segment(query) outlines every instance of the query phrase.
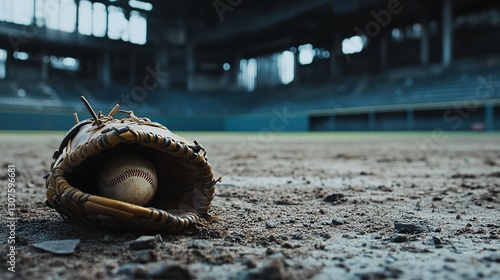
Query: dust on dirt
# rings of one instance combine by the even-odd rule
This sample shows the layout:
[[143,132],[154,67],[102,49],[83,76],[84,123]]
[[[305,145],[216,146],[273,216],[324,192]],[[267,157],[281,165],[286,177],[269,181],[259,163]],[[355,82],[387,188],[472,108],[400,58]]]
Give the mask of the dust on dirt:
[[[0,139],[1,163],[3,167],[0,210],[2,241],[0,279],[128,279],[132,278],[219,279],[494,279],[500,278],[500,139],[498,135],[474,137],[453,135],[440,142],[429,142],[430,136],[416,135],[396,136],[392,134],[378,136],[342,135],[332,134],[305,136],[283,134],[264,139],[249,135],[188,135],[205,146],[217,176],[223,176],[223,182],[219,184],[211,213],[221,218],[205,228],[194,228],[180,234],[134,232],[90,226],[77,221],[64,220],[53,210],[45,206],[45,183],[43,177],[48,171],[52,154],[63,135],[2,134]],[[16,165],[15,273],[8,271],[10,256],[7,198],[7,169],[9,165]],[[80,238],[80,243],[72,255],[55,255],[33,247],[34,242]],[[148,245],[134,246],[136,239],[145,235],[150,236]]]

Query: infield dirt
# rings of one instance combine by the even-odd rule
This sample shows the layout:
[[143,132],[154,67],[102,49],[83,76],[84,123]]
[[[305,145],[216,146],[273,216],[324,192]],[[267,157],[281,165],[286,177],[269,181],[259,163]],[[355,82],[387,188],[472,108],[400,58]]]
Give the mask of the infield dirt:
[[[195,228],[178,235],[120,231],[90,226],[77,221],[63,220],[57,212],[45,206],[45,183],[43,176],[48,172],[53,151],[57,148],[62,138],[60,134],[0,134],[2,174],[1,203],[1,279],[128,279],[132,278],[263,279],[500,279],[500,135],[464,135],[423,133],[403,135],[393,134],[370,135],[350,134],[298,135],[227,135],[189,134],[187,138],[199,140],[205,147],[216,174],[223,177],[223,182],[219,184],[211,213],[220,218],[205,228]],[[10,257],[7,184],[8,165],[16,165],[15,233],[15,273],[8,271]],[[79,238],[80,242],[73,254],[55,255],[33,247],[34,242]],[[153,243],[140,250],[131,249],[131,243],[144,234],[155,236]]]

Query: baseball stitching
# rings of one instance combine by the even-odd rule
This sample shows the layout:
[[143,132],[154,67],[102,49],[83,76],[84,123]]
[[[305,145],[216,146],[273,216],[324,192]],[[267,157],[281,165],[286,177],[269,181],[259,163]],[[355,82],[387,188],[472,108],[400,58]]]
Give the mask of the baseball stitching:
[[156,189],[155,182],[152,176],[147,172],[143,170],[139,169],[131,168],[133,169],[128,169],[126,170],[121,174],[112,179],[108,180],[101,180],[100,182],[103,186],[111,188],[115,187],[119,184],[128,179],[135,176],[140,177],[147,181],[155,192]]

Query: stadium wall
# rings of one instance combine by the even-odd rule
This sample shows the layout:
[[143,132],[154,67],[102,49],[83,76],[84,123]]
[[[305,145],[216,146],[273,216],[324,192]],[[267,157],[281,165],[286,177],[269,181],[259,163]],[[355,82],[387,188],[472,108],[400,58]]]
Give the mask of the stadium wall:
[[[475,130],[500,131],[500,106],[479,107],[472,111],[454,111],[450,109],[412,110],[403,111],[359,113],[334,115],[335,114],[316,115],[308,113],[278,112],[265,114],[201,117],[179,117],[152,115],[147,117],[152,120],[163,124],[173,131],[218,131],[251,132],[295,132],[318,131],[429,131],[437,129],[448,131],[468,131]],[[0,116],[3,120],[0,124],[0,130],[59,130],[66,131],[76,123],[71,112],[67,111],[20,111],[0,109]],[[77,112],[81,120],[89,117],[88,112]]]
[[14,112],[6,112],[2,111],[0,114],[0,118],[3,120],[0,125],[0,130],[67,130],[75,125],[75,121],[71,114],[67,114],[63,115],[61,114],[39,113],[30,113],[22,112],[18,113]]
[[[174,131],[263,131],[267,130],[275,132],[288,131],[308,131],[308,115],[297,116],[295,115],[285,116],[270,114],[269,115],[249,116],[217,117],[187,117],[147,116],[153,121],[161,123]],[[0,130],[67,130],[76,124],[71,112],[52,113],[42,112],[22,112],[0,111],[0,117],[7,121],[0,122]],[[89,117],[88,113],[78,112],[80,121]]]
[[[1,111],[0,115],[3,119],[8,121],[1,122],[0,126],[0,130],[59,130],[66,131],[75,125],[75,121],[71,113],[30,113],[22,112],[18,113]],[[224,131],[225,127],[224,119],[215,117],[211,118],[180,118],[160,116],[147,116],[150,120],[163,124],[172,130],[209,131]],[[78,113],[80,120],[81,120],[91,117],[87,114],[83,113]]]
[[237,132],[246,131],[259,131],[264,132],[268,131],[273,132],[294,132],[309,131],[309,119],[308,115],[301,115],[289,113],[284,114],[277,112],[270,115],[246,116],[239,116],[229,117],[225,119],[225,131],[233,131]]
[[370,110],[335,113],[331,112],[319,113],[311,112],[309,131],[431,131],[437,129],[448,131],[471,131],[475,130],[496,131],[500,131],[500,99],[495,102],[487,103],[480,106],[475,105],[470,107],[462,106],[458,103],[454,105],[449,103],[447,106],[429,106],[425,108],[414,109],[410,108],[406,109],[400,107],[399,110],[378,108],[380,111]]

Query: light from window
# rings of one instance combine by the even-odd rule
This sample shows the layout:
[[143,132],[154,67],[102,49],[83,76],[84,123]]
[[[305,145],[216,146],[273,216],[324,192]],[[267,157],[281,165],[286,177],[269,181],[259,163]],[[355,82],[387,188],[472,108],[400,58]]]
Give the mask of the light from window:
[[0,79],[5,79],[6,75],[6,67],[7,51],[3,49],[0,49]]
[[402,41],[404,40],[404,36],[402,30],[398,28],[393,28],[391,32],[392,38],[394,41]]
[[23,52],[17,51],[13,53],[13,57],[18,60],[28,60],[29,58],[29,54],[25,52]]
[[250,79],[249,78],[248,89],[250,91],[254,91],[256,83],[257,71],[257,60],[253,58],[249,60],[248,61],[247,66],[248,76]]
[[302,65],[312,64],[315,54],[315,52],[312,45],[310,44],[307,44],[299,46],[298,51],[299,49],[299,63]]
[[75,71],[79,70],[80,64],[79,60],[71,57],[61,57],[51,56],[50,59],[50,63],[53,68],[58,69],[64,70]]
[[290,51],[285,51],[279,56],[278,60],[279,66],[279,75],[281,83],[285,84],[289,84],[290,83],[294,80],[295,68],[295,58],[294,54]]
[[20,24],[27,25],[31,24],[33,19],[34,5],[33,0],[0,0],[0,21],[11,22],[16,24]]
[[14,0],[0,0],[0,20],[7,22],[12,22],[12,18],[13,14],[12,12],[13,8],[12,9]]
[[342,42],[342,52],[345,54],[352,54],[361,52],[364,48],[366,39],[360,36],[352,36],[354,37],[344,39]]
[[76,27],[77,8],[75,3],[74,0],[61,0],[60,5],[60,30],[63,31],[70,33],[75,31]]
[[240,87],[241,87],[249,91],[254,91],[255,89],[256,80],[257,74],[257,62],[255,58],[248,59],[250,60],[242,59],[240,62],[240,71],[238,79]]
[[124,32],[128,32],[128,22],[121,8],[114,6],[109,6],[108,9],[108,36],[109,38],[114,40],[118,40],[122,38]]
[[0,61],[6,61],[7,57],[7,55],[8,55],[6,50],[2,49],[0,49]]
[[59,0],[47,0],[43,1],[43,10],[41,11],[43,20],[44,21],[46,26],[51,29],[58,30],[60,29],[60,19],[59,21],[60,9]]
[[17,0],[12,2],[12,19],[13,23],[19,24],[28,25],[32,23],[34,10],[34,5],[33,0]]
[[147,11],[151,11],[153,9],[153,5],[151,3],[147,2],[140,1],[136,0],[129,0],[129,6],[133,8],[139,9]]
[[106,35],[107,23],[107,14],[106,7],[105,5],[101,3],[95,2],[93,5],[92,29],[92,34],[97,37],[103,37]]
[[38,27],[42,27],[44,24],[44,11],[43,13],[44,7],[44,0],[35,0],[35,23]]
[[83,35],[92,35],[92,3],[84,0],[85,1],[80,1],[78,11],[78,32]]
[[146,18],[136,11],[132,11],[130,17],[130,25],[129,23],[130,31],[129,30],[130,37],[130,42],[143,45],[147,42],[147,23]]
[[[85,0],[0,0],[0,21],[6,22],[10,22],[21,25],[29,25],[34,24],[38,27],[45,27],[49,29],[62,31],[72,33],[76,30],[83,35],[92,35],[98,37],[107,37],[113,40],[118,40],[129,41],[135,44],[146,44],[147,40],[147,20],[146,16],[137,10],[132,10],[129,15],[122,8],[112,5],[108,6],[101,2],[96,2]],[[151,3],[142,1],[131,0],[129,3],[130,7],[147,11],[151,11],[153,7]]]

